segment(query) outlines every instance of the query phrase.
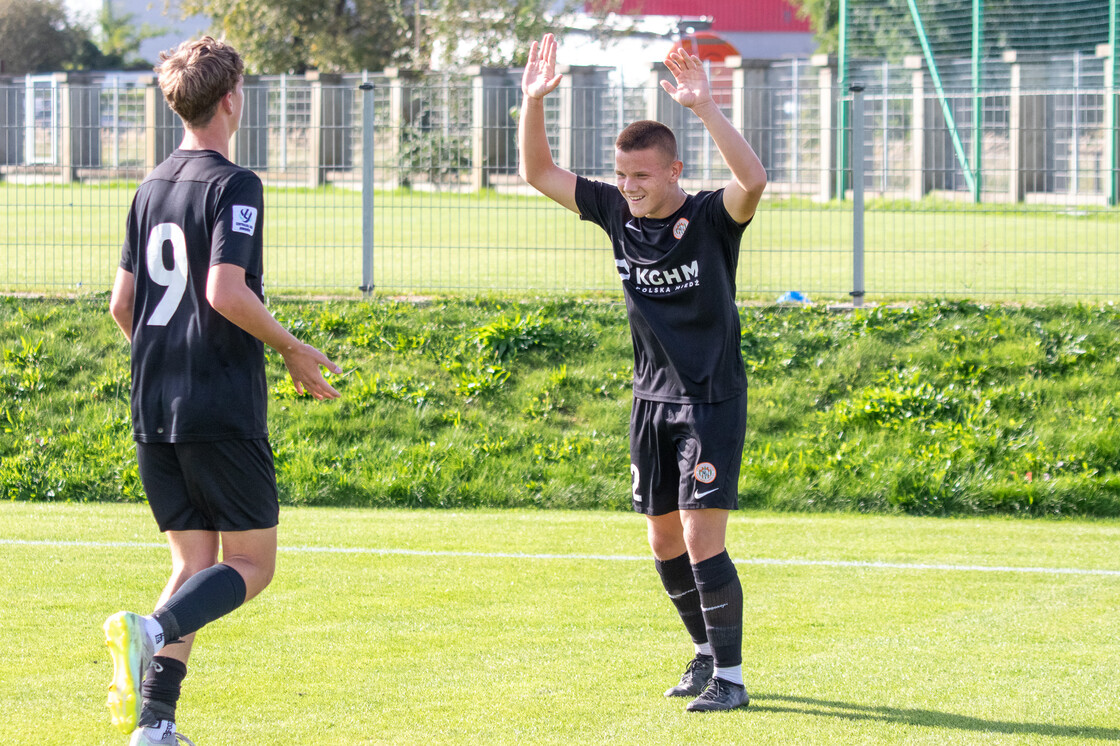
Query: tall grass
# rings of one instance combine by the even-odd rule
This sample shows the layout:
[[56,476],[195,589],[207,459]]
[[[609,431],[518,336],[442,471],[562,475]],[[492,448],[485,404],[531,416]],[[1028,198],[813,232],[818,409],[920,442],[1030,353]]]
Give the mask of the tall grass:
[[[750,383],[748,436],[739,488],[743,505],[786,510],[829,510],[924,514],[1120,515],[1120,311],[1111,305],[1016,307],[933,303],[840,314],[820,309],[741,308],[742,346]],[[422,302],[273,302],[277,318],[343,365],[339,401],[320,404],[296,395],[277,356],[270,356],[270,423],[283,499],[286,504],[437,507],[516,506],[623,509],[629,504],[627,429],[631,380],[630,337],[621,305],[592,300],[443,298]],[[0,493],[11,500],[142,501],[130,434],[127,347],[100,297],[79,301],[0,298]]]

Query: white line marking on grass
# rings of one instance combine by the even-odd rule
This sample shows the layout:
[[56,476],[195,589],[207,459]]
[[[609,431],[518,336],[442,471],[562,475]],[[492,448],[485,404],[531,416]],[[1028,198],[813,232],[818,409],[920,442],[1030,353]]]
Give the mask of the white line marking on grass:
[[[1120,570],[1072,568],[902,563],[875,561],[854,561],[756,558],[738,558],[734,563],[743,565],[779,566],[938,571],[1107,576],[1120,577]],[[502,558],[548,560],[651,561],[651,556],[493,552],[480,552],[356,547],[280,546],[277,551],[293,553],[390,555],[443,557]],[[108,548],[166,548],[167,544],[155,542],[115,542],[20,540],[0,539],[0,545],[24,546]]]

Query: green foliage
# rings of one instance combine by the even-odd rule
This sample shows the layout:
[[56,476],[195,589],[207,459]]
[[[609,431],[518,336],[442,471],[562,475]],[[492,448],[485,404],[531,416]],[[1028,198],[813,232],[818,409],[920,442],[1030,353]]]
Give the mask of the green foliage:
[[60,70],[65,68],[77,51],[82,40],[88,36],[79,26],[72,24],[68,17],[66,8],[62,0],[0,0],[0,58],[3,62],[5,74],[16,75]]
[[467,64],[495,66],[523,66],[526,62],[530,43],[541,38],[547,32],[562,34],[577,13],[589,13],[601,21],[610,13],[623,7],[621,0],[459,0],[453,3],[424,4],[422,50],[431,55],[434,40],[441,41],[442,53],[436,60],[430,56],[419,61],[422,67],[455,67]]
[[438,184],[470,167],[471,145],[468,134],[445,133],[442,129],[410,124],[401,129],[401,141],[399,151],[399,166],[402,176],[402,186],[411,186],[412,174],[423,174],[430,183]]
[[[883,58],[898,62],[906,55],[922,54],[922,48],[911,11],[911,4],[917,9],[931,49],[938,58],[969,58],[972,46],[974,0],[848,0],[847,51],[853,58]],[[1068,52],[1075,50],[1092,53],[1096,46],[1108,42],[1108,3],[1104,1],[1084,3],[1077,12],[1055,13],[1052,0],[984,0],[982,6],[984,57],[998,57],[1001,50]],[[793,0],[800,16],[810,19],[822,52],[837,53],[839,49],[840,11],[844,4],[836,0]]]
[[202,13],[215,20],[214,32],[223,36],[242,54],[248,68],[255,73],[274,74],[288,72],[302,73],[310,69],[331,72],[378,70],[401,61],[411,43],[409,18],[399,3],[387,3],[376,0],[358,0],[346,3],[322,3],[305,0],[273,0],[263,3],[246,0],[184,0],[181,6],[184,15]]
[[[960,301],[834,313],[821,308],[743,307],[741,345],[751,387],[747,440],[740,482],[741,505],[784,510],[833,510],[923,514],[1120,515],[1120,312],[1112,305],[1013,308]],[[279,321],[341,363],[345,373],[332,379],[344,396],[338,402],[316,402],[295,392],[278,355],[269,352],[270,423],[283,499],[288,504],[450,507],[480,506],[627,507],[629,492],[627,432],[632,356],[624,311],[618,304],[547,298],[525,301],[483,297],[419,302],[277,302],[272,307]],[[127,346],[105,311],[103,298],[71,301],[0,298],[0,494],[15,500],[142,500],[130,437]]]

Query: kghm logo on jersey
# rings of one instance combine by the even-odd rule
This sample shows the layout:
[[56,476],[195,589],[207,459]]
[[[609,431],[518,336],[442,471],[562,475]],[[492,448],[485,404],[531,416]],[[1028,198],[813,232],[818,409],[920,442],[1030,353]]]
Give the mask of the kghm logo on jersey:
[[676,239],[681,239],[684,235],[689,223],[688,219],[683,217],[678,220],[673,229],[673,234]]
[[688,264],[669,269],[643,268],[630,269],[630,274],[638,291],[648,295],[669,293],[699,285],[699,268],[698,261],[693,261]]
[[705,484],[709,484],[715,480],[717,475],[715,466],[709,462],[702,462],[695,467],[694,476],[697,481]]

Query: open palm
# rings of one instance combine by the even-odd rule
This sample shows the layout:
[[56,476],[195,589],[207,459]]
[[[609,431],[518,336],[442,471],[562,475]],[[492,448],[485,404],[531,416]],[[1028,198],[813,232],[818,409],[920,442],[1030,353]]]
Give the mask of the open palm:
[[677,102],[688,109],[711,100],[710,85],[701,60],[697,57],[680,50],[675,50],[668,55],[665,62],[676,81],[675,85],[667,81],[661,81],[662,88]]
[[552,92],[558,85],[562,77],[556,74],[556,65],[557,43],[553,34],[549,33],[544,35],[540,43],[534,41],[530,47],[529,58],[524,71],[522,81],[522,93],[530,97],[540,99]]

